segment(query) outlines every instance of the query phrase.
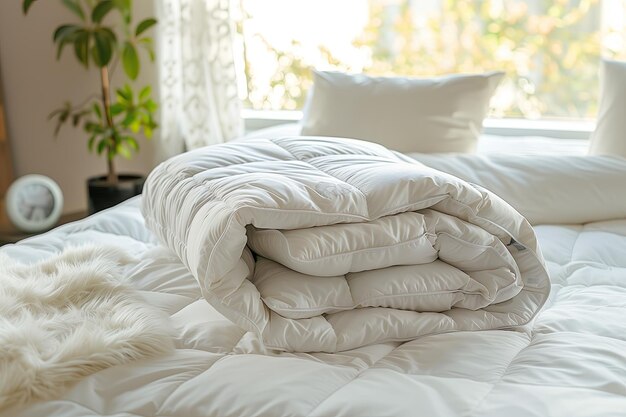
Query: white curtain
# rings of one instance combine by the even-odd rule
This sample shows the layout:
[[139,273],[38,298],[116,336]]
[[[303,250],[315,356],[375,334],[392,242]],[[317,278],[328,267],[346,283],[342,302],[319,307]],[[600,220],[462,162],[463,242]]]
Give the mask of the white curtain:
[[157,56],[159,67],[160,142],[158,158],[163,159],[186,150],[223,142],[239,136],[243,131],[243,122],[241,118],[233,51],[234,26],[230,16],[230,0],[155,0],[159,29]]

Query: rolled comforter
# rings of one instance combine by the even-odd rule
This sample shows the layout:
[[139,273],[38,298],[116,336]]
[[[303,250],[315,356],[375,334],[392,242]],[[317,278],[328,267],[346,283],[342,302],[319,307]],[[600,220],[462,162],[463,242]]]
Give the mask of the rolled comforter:
[[519,213],[489,191],[428,167],[381,146],[357,140],[326,138],[297,137],[293,138],[245,140],[204,148],[172,158],[157,167],[149,176],[143,193],[143,213],[149,228],[179,256],[199,282],[204,298],[225,316],[247,330],[256,332],[268,348],[290,351],[314,351],[335,352],[386,341],[403,341],[430,334],[464,330],[508,329],[527,324],[544,304],[549,292],[548,276],[531,226]]

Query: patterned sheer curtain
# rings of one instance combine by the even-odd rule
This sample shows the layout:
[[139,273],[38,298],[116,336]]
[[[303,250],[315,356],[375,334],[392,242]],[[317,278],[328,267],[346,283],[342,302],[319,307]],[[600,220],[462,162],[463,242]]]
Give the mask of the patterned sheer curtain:
[[160,122],[161,140],[158,158],[163,159],[186,150],[223,142],[237,137],[243,130],[243,122],[241,118],[233,51],[234,26],[230,16],[230,0],[155,0],[160,29],[158,51],[161,117]]

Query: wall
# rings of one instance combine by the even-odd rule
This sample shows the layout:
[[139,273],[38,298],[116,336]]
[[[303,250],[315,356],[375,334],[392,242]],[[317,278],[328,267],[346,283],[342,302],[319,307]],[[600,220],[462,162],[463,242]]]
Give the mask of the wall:
[[[98,73],[94,69],[86,70],[76,62],[70,47],[65,50],[61,61],[56,61],[56,49],[52,42],[53,31],[59,24],[73,22],[73,15],[62,6],[60,0],[40,0],[34,4],[28,16],[23,16],[21,9],[22,0],[0,1],[0,67],[3,80],[8,137],[11,143],[15,176],[35,173],[47,175],[59,183],[63,191],[65,199],[64,213],[68,213],[87,209],[85,181],[88,176],[104,174],[106,167],[104,159],[87,152],[86,137],[82,130],[65,126],[56,140],[53,135],[54,123],[47,120],[48,114],[67,100],[79,103],[91,94],[98,93]],[[129,161],[117,158],[118,171],[148,173],[154,164],[154,143],[140,140],[141,152]],[[145,58],[140,79],[136,81],[137,85],[152,84],[156,89],[156,78],[155,65]],[[153,0],[135,0],[135,21],[154,14]],[[119,83],[118,78],[122,72],[119,68],[114,79],[114,85]]]

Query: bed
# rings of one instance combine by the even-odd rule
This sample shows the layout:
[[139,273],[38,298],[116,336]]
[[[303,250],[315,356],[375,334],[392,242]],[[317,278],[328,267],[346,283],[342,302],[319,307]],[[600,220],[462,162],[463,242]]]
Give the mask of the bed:
[[[58,398],[7,410],[7,416],[235,416],[558,416],[622,416],[626,414],[626,261],[626,214],[620,194],[619,168],[624,161],[610,161],[607,170],[613,170],[607,186],[612,190],[607,200],[595,202],[573,192],[581,184],[553,182],[552,187],[563,188],[570,202],[556,202],[546,215],[520,196],[519,203],[529,210],[550,275],[552,290],[550,298],[528,331],[487,331],[447,333],[421,337],[411,341],[379,343],[337,353],[295,353],[268,351],[254,333],[244,331],[228,320],[202,298],[198,283],[175,253],[161,245],[145,225],[139,197],[88,218],[0,249],[2,253],[27,264],[51,256],[69,245],[92,244],[115,245],[138,259],[125,267],[124,274],[149,303],[168,313],[175,328],[175,353],[106,369],[85,378]],[[478,182],[493,177],[485,165],[473,166],[473,157],[460,157],[458,165],[451,159],[414,155],[423,162]],[[589,190],[592,195],[602,189],[601,184]],[[499,188],[504,192],[513,185],[502,183]],[[508,163],[495,159],[496,168]],[[592,175],[589,181],[604,181]]]

